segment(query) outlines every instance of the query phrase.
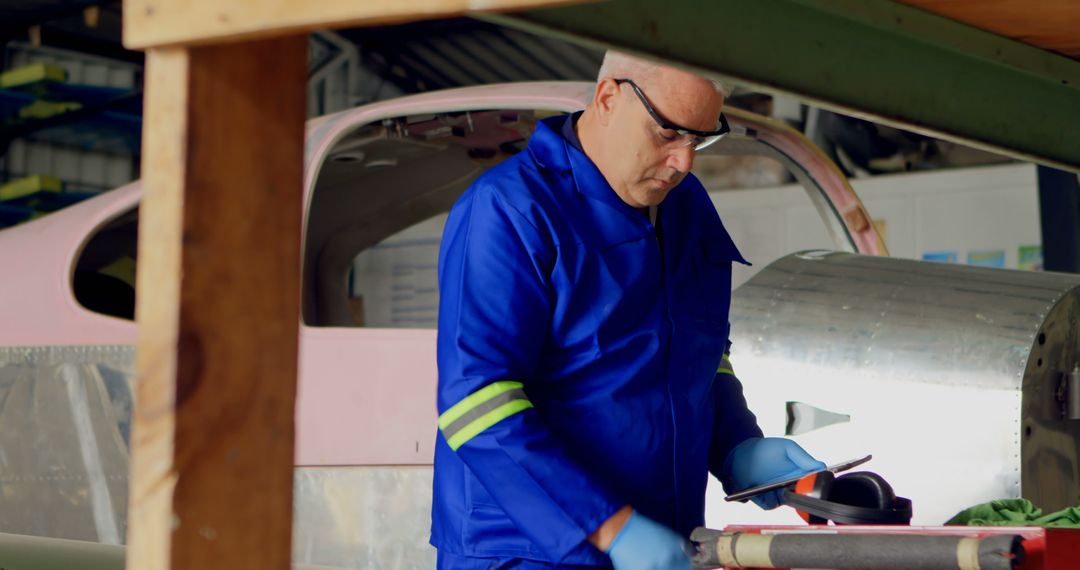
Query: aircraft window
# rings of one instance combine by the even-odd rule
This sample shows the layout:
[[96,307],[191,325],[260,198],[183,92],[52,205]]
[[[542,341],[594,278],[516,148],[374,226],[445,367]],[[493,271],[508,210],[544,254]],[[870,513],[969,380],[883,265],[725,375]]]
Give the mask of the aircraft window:
[[[387,328],[437,328],[438,298],[437,263],[441,237],[448,215],[442,213],[407,228],[363,251],[353,259],[348,276],[348,308],[353,326]],[[749,189],[788,182],[792,177],[783,164],[769,157],[755,156],[714,156],[701,161],[701,166],[694,169],[709,189],[714,201],[721,204],[723,192],[733,189]],[[747,165],[753,162],[755,172],[759,179],[732,179],[728,173],[736,160],[741,172],[748,171]],[[792,188],[796,200],[810,206],[804,191]],[[740,237],[748,233],[746,228],[736,223],[729,223]],[[741,247],[756,254],[760,248],[750,242]],[[746,275],[740,273],[738,283],[748,279],[755,268],[747,268]],[[770,261],[781,254],[769,251]],[[747,243],[752,241],[753,234],[745,236]],[[828,239],[821,227],[822,239]]]
[[87,309],[101,314],[134,321],[135,303],[135,276],[137,241],[138,209],[133,208],[97,230],[86,244],[75,265],[72,284],[74,295],[78,303]]
[[307,325],[336,327],[435,328],[438,303],[436,268],[439,243],[447,212],[465,189],[482,173],[524,149],[537,120],[533,112],[514,110],[491,110],[400,117],[362,126],[338,140],[321,165],[309,207],[304,249],[303,318]]
[[[551,113],[494,110],[390,119],[360,127],[337,142],[324,160],[312,195],[306,232],[303,292],[303,319],[309,326],[403,328],[436,328],[438,311],[437,256],[446,213],[469,184],[484,171],[524,149],[538,118]],[[827,227],[816,221],[829,206],[823,189],[799,163],[751,134],[723,140],[698,157],[693,170],[703,182],[744,255],[756,262],[753,268],[736,267],[733,283],[737,286],[770,261],[792,251],[788,243],[778,243],[779,236],[799,244],[796,249],[836,246],[832,234],[845,236],[843,226]],[[793,202],[779,210],[770,200],[789,199]],[[798,217],[797,225],[786,221]]]

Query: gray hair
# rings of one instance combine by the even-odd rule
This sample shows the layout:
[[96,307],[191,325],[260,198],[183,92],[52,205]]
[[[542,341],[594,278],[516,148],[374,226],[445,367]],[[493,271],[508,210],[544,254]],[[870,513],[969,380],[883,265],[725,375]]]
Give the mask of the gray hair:
[[[649,83],[656,75],[662,64],[614,50],[607,50],[597,76],[597,83],[607,78],[630,78],[640,83]],[[719,81],[706,77],[718,92],[725,96],[729,93],[729,89]]]

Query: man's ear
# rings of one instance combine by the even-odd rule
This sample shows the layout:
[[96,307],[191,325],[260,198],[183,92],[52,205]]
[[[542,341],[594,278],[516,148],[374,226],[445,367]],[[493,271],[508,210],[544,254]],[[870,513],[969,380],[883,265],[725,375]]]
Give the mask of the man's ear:
[[606,78],[597,83],[592,103],[597,121],[602,125],[607,126],[612,121],[612,117],[617,98],[620,92],[618,84],[611,78]]

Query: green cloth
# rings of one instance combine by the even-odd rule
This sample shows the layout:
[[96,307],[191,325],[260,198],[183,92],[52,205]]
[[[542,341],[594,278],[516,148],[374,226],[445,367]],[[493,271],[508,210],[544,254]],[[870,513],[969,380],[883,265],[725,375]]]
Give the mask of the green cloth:
[[949,525],[990,526],[1030,526],[1072,528],[1080,528],[1080,507],[1069,507],[1060,511],[1044,515],[1041,510],[1025,499],[1004,499],[992,501],[971,507],[960,512],[944,524]]

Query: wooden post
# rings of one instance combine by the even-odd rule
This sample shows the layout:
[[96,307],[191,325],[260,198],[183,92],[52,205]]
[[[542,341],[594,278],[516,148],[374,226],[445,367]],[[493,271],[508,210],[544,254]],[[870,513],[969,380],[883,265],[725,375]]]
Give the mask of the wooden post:
[[306,36],[191,48],[159,48],[148,51],[138,266],[138,307],[137,398],[134,416],[127,568],[133,570],[184,569],[284,569],[290,567],[294,445],[294,410],[297,370],[306,60]]

